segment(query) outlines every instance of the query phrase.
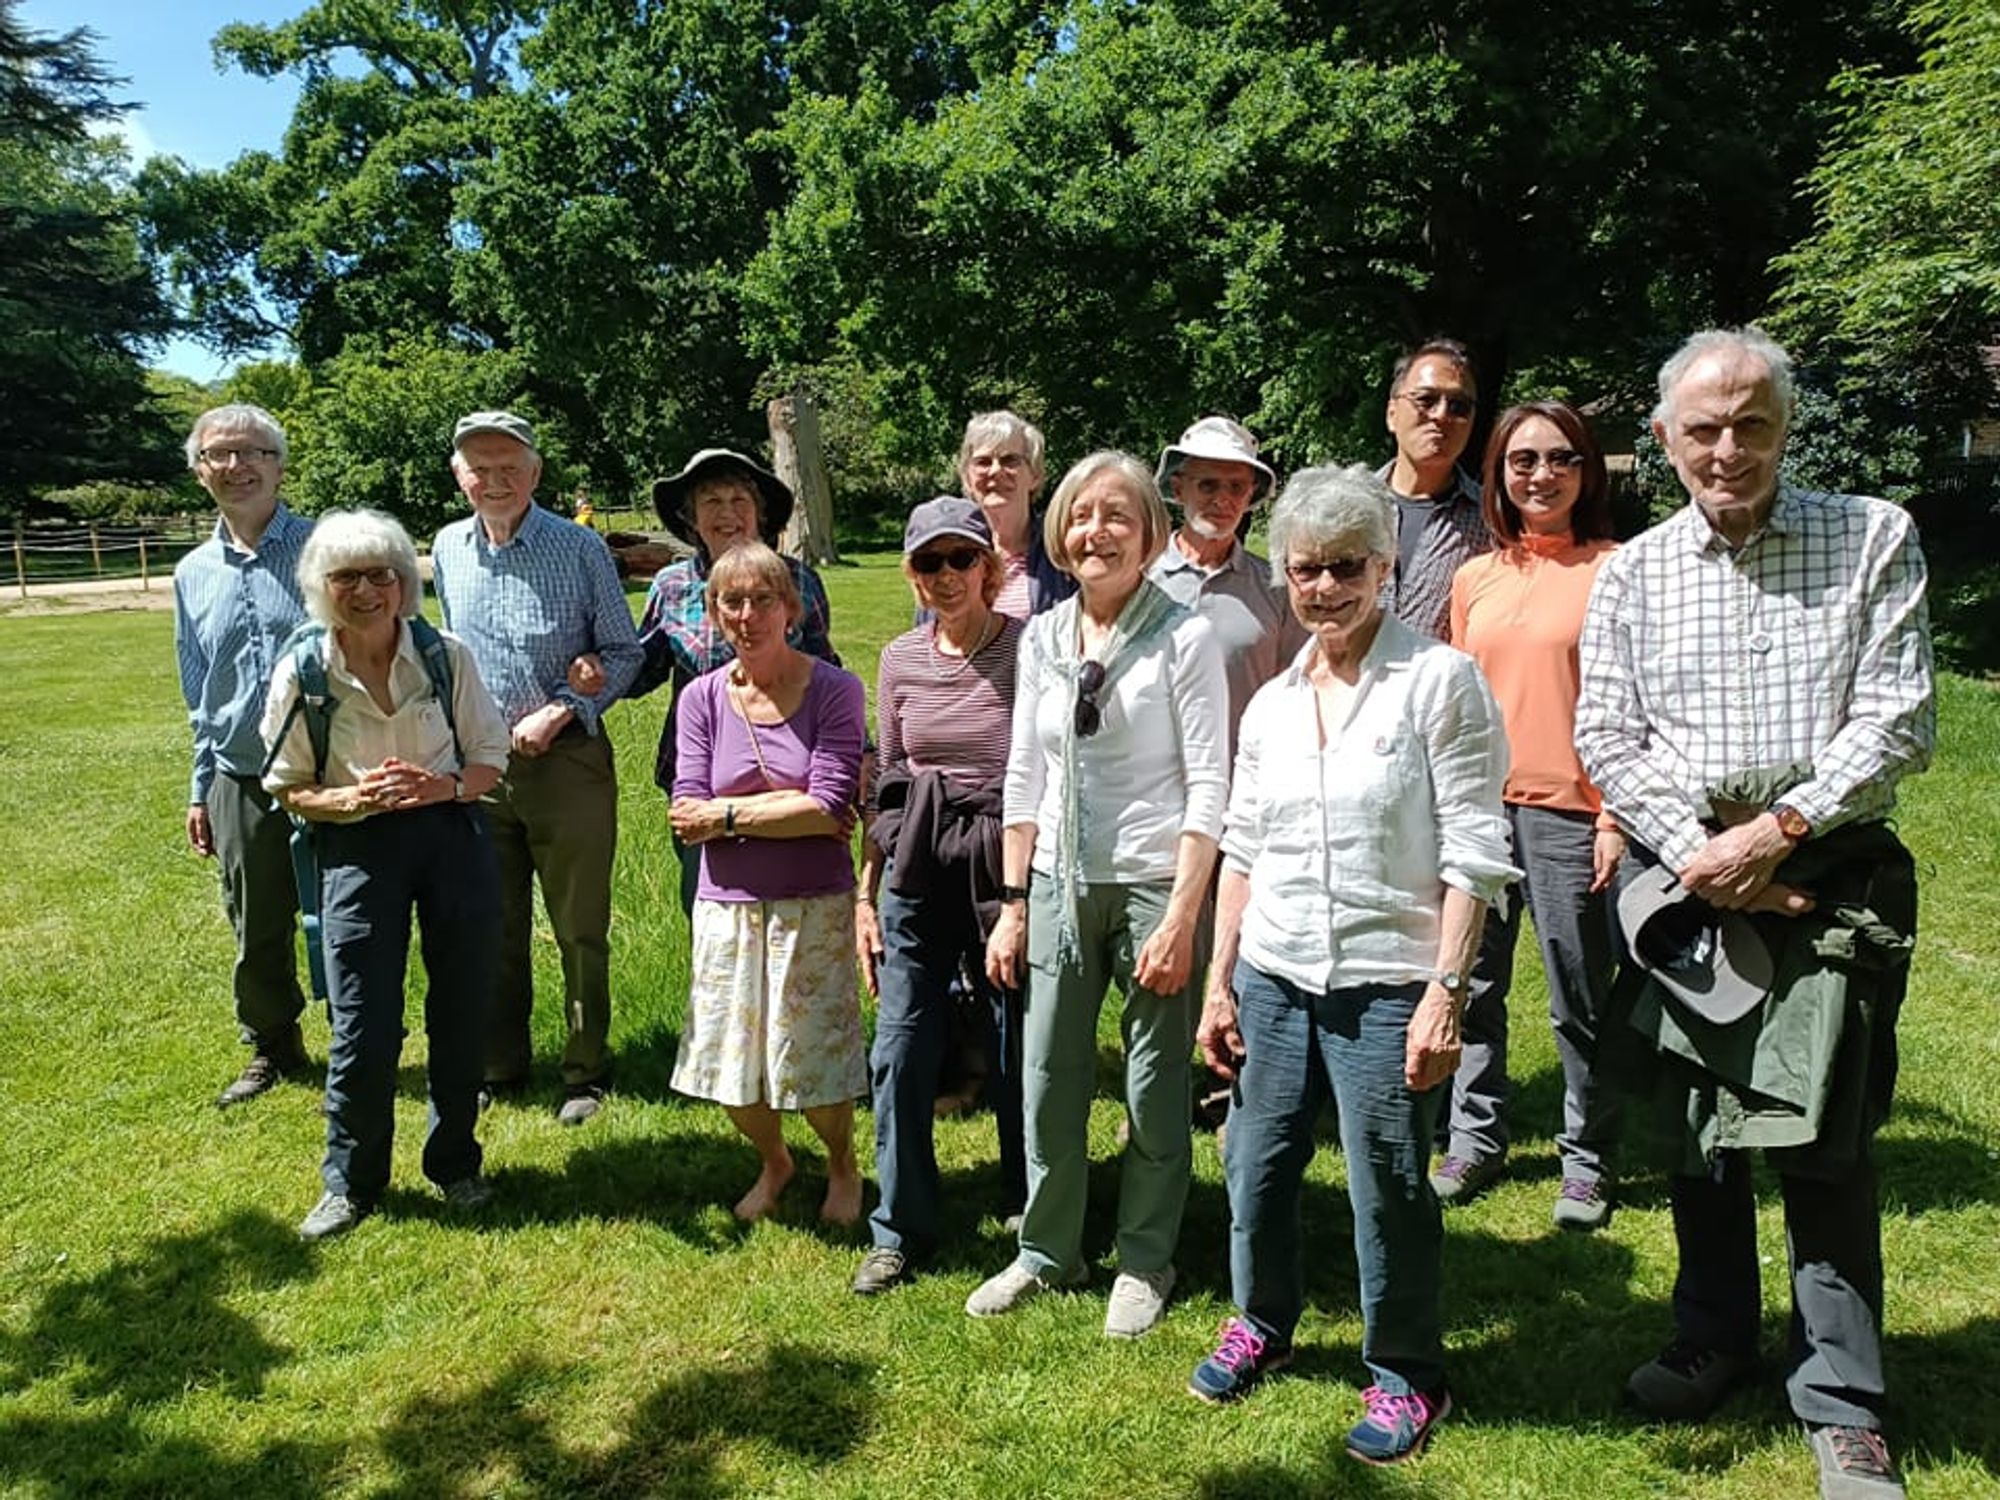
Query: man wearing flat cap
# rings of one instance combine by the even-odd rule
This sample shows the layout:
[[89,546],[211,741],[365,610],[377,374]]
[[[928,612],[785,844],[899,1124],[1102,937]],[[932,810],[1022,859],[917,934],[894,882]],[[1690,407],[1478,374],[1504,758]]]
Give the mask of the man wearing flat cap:
[[[510,411],[482,411],[461,418],[454,431],[451,468],[474,513],[443,528],[433,542],[434,582],[447,626],[465,642],[511,727],[512,749],[506,776],[490,796],[489,820],[503,880],[498,989],[490,1008],[485,1070],[488,1097],[525,1087],[531,1059],[533,883],[538,879],[563,966],[567,1036],[561,1064],[564,1097],[557,1114],[565,1124],[582,1124],[596,1114],[609,1081],[609,940],[611,874],[616,842],[617,779],[600,716],[636,673],[642,653],[609,550],[594,532],[541,508],[533,498],[543,468],[531,425]],[[601,661],[602,689],[588,697],[568,685],[569,664],[588,653]]]
[[1808,1429],[1825,1500],[1895,1500],[1905,1492],[1884,1443],[1883,1270],[1872,1135],[1887,1114],[1896,1068],[1895,1030],[1917,918],[1914,863],[1887,822],[1899,780],[1927,766],[1936,734],[1924,561],[1906,512],[1881,500],[1799,490],[1778,477],[1795,398],[1790,358],[1759,329],[1696,333],[1662,366],[1652,428],[1692,503],[1610,556],[1595,581],[1583,632],[1575,748],[1631,842],[1621,882],[1653,866],[1714,912],[1744,915],[1774,952],[1772,993],[1752,1006],[1725,1004],[1730,938],[1652,945],[1646,905],[1619,904],[1649,983],[1632,1020],[1660,1040],[1656,1076],[1688,1079],[1675,1097],[1687,1126],[1669,1188],[1679,1254],[1671,1343],[1629,1379],[1631,1399],[1656,1418],[1700,1419],[1755,1373],[1761,1288],[1749,1150],[1762,1148],[1782,1187],[1793,1313],[1785,1373],[1791,1408]]
[[1228,717],[1232,765],[1237,724],[1252,695],[1302,648],[1307,634],[1291,612],[1284,588],[1273,583],[1269,562],[1245,549],[1240,538],[1251,512],[1275,488],[1275,472],[1260,458],[1258,442],[1246,428],[1224,416],[1200,418],[1163,451],[1155,476],[1159,489],[1181,511],[1181,523],[1151,571],[1151,579],[1173,598],[1209,621],[1224,649],[1229,694]]

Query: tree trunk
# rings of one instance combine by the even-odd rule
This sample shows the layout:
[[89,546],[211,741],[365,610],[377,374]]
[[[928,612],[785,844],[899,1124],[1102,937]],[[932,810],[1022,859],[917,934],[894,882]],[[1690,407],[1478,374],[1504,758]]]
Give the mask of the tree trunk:
[[767,411],[775,473],[791,488],[796,498],[792,516],[782,538],[782,549],[816,567],[837,562],[830,489],[816,409],[810,397],[798,391],[770,402]]

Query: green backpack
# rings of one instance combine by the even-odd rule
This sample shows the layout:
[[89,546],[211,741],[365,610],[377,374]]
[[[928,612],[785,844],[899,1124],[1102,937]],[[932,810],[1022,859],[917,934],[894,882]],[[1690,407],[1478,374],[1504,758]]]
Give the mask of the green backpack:
[[[329,749],[331,722],[340,701],[330,693],[325,660],[325,625],[310,621],[298,625],[280,650],[294,662],[298,693],[268,752],[261,773],[266,775],[297,718],[305,719],[313,756],[315,784],[322,783]],[[290,848],[314,996],[324,1002],[328,998],[320,920],[319,882],[314,823],[300,815],[290,814],[293,825]],[[453,739],[462,766],[464,758],[453,711],[454,676],[448,648],[440,632],[420,615],[405,620]]]

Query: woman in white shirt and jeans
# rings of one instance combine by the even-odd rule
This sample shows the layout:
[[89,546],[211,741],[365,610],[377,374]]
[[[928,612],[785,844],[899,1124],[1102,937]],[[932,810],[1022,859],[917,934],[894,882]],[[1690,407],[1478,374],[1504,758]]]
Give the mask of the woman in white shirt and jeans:
[[1313,1149],[1313,1121],[1330,1096],[1336,1106],[1348,1171],[1370,1387],[1346,1447],[1359,1460],[1385,1464],[1415,1455],[1452,1403],[1444,1380],[1440,1314],[1442,1219],[1427,1173],[1435,1122],[1458,1061],[1465,986],[1486,906],[1514,877],[1501,801],[1508,749],[1494,700],[1471,658],[1411,630],[1381,608],[1381,589],[1394,563],[1393,499],[1378,478],[1361,467],[1299,471],[1278,499],[1270,527],[1271,556],[1312,644],[1253,698],[1242,720],[1217,899],[1216,952],[1197,1037],[1210,1064],[1237,1077],[1225,1167],[1230,1200],[1232,1293],[1240,1315],[1225,1322],[1219,1348],[1193,1372],[1191,1392],[1211,1402],[1234,1398],[1288,1360],[1303,1301],[1298,1190]]
[[1130,455],[1100,451],[1077,464],[1060,483],[1044,521],[1047,552],[1079,585],[1079,593],[1032,619],[1022,638],[1003,809],[1003,908],[987,947],[988,974],[1002,987],[1028,981],[1022,1059],[1029,1188],[1016,1261],[970,1296],[968,1314],[998,1316],[1043,1291],[1087,1279],[1081,1240],[1087,1193],[1087,1127],[1097,1063],[1096,1020],[1110,982],[1120,985],[1130,1134],[1122,1171],[1117,1242],[1119,1268],[1106,1315],[1106,1336],[1137,1337],[1159,1322],[1174,1280],[1173,1261],[1191,1168],[1188,1053],[1206,948],[1204,910],[1227,793],[1227,685],[1222,651],[1209,626],[1145,578],[1169,539],[1171,523],[1148,468]]
[[483,1059],[483,1021],[493,977],[499,902],[497,867],[479,798],[497,783],[508,761],[509,730],[467,650],[454,637],[442,636],[451,669],[451,712],[445,712],[407,621],[421,609],[421,585],[414,548],[404,528],[386,514],[330,511],[319,520],[300,557],[298,577],[309,616],[326,629],[320,647],[330,701],[325,764],[317,767],[293,654],[280,657],[269,691],[262,730],[271,750],[263,784],[288,811],[315,824],[322,934],[332,1027],[325,1097],[327,1132],[323,1197],[299,1228],[303,1238],[316,1241],[350,1229],[376,1207],[389,1179],[396,1073],[403,1036],[404,986],[412,908],[420,918],[427,983],[425,1013],[431,1110],[422,1168],[454,1208],[478,1208],[490,1195],[475,1134]]

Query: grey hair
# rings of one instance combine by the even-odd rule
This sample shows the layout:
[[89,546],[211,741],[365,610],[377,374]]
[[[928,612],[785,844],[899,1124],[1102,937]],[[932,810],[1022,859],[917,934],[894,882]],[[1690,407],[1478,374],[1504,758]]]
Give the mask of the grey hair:
[[722,592],[733,584],[767,587],[783,599],[789,625],[797,625],[804,617],[804,606],[791,566],[782,555],[760,539],[738,544],[710,564],[704,599],[705,607],[712,620],[719,612],[718,601]]
[[230,403],[206,410],[196,419],[185,442],[185,458],[190,471],[195,469],[206,432],[245,432],[257,436],[264,445],[275,449],[282,464],[289,450],[286,435],[277,419],[266,409],[252,403]]
[[1120,478],[1138,503],[1143,530],[1144,566],[1148,569],[1164,550],[1173,532],[1173,522],[1150,469],[1138,458],[1119,450],[1099,450],[1078,461],[1062,478],[1043,517],[1043,540],[1048,557],[1064,572],[1074,575],[1075,561],[1069,552],[1066,536],[1079,494],[1091,481],[1108,472]]
[[335,621],[327,575],[337,569],[388,566],[395,568],[402,582],[401,615],[406,618],[419,614],[422,603],[422,585],[415,548],[407,531],[391,516],[369,508],[349,511],[330,511],[319,517],[301,553],[296,574],[309,617],[329,626]]
[[1367,466],[1358,464],[1349,467],[1321,466],[1298,470],[1287,482],[1274,505],[1267,533],[1274,586],[1283,587],[1286,581],[1285,566],[1295,551],[1309,556],[1325,552],[1339,543],[1360,539],[1369,555],[1386,558],[1395,555],[1394,497],[1384,482]]
[[962,480],[968,464],[976,450],[983,445],[1003,443],[1012,438],[1020,439],[1029,471],[1038,477],[1044,475],[1045,441],[1042,431],[1012,410],[1002,409],[976,414],[968,422],[960,445],[957,466]]
[[1658,402],[1652,413],[1653,422],[1671,427],[1674,392],[1693,366],[1705,357],[1739,351],[1764,363],[1785,422],[1788,426],[1796,406],[1796,385],[1792,360],[1787,351],[1756,324],[1748,324],[1739,328],[1702,330],[1689,337],[1662,365],[1658,374]]

